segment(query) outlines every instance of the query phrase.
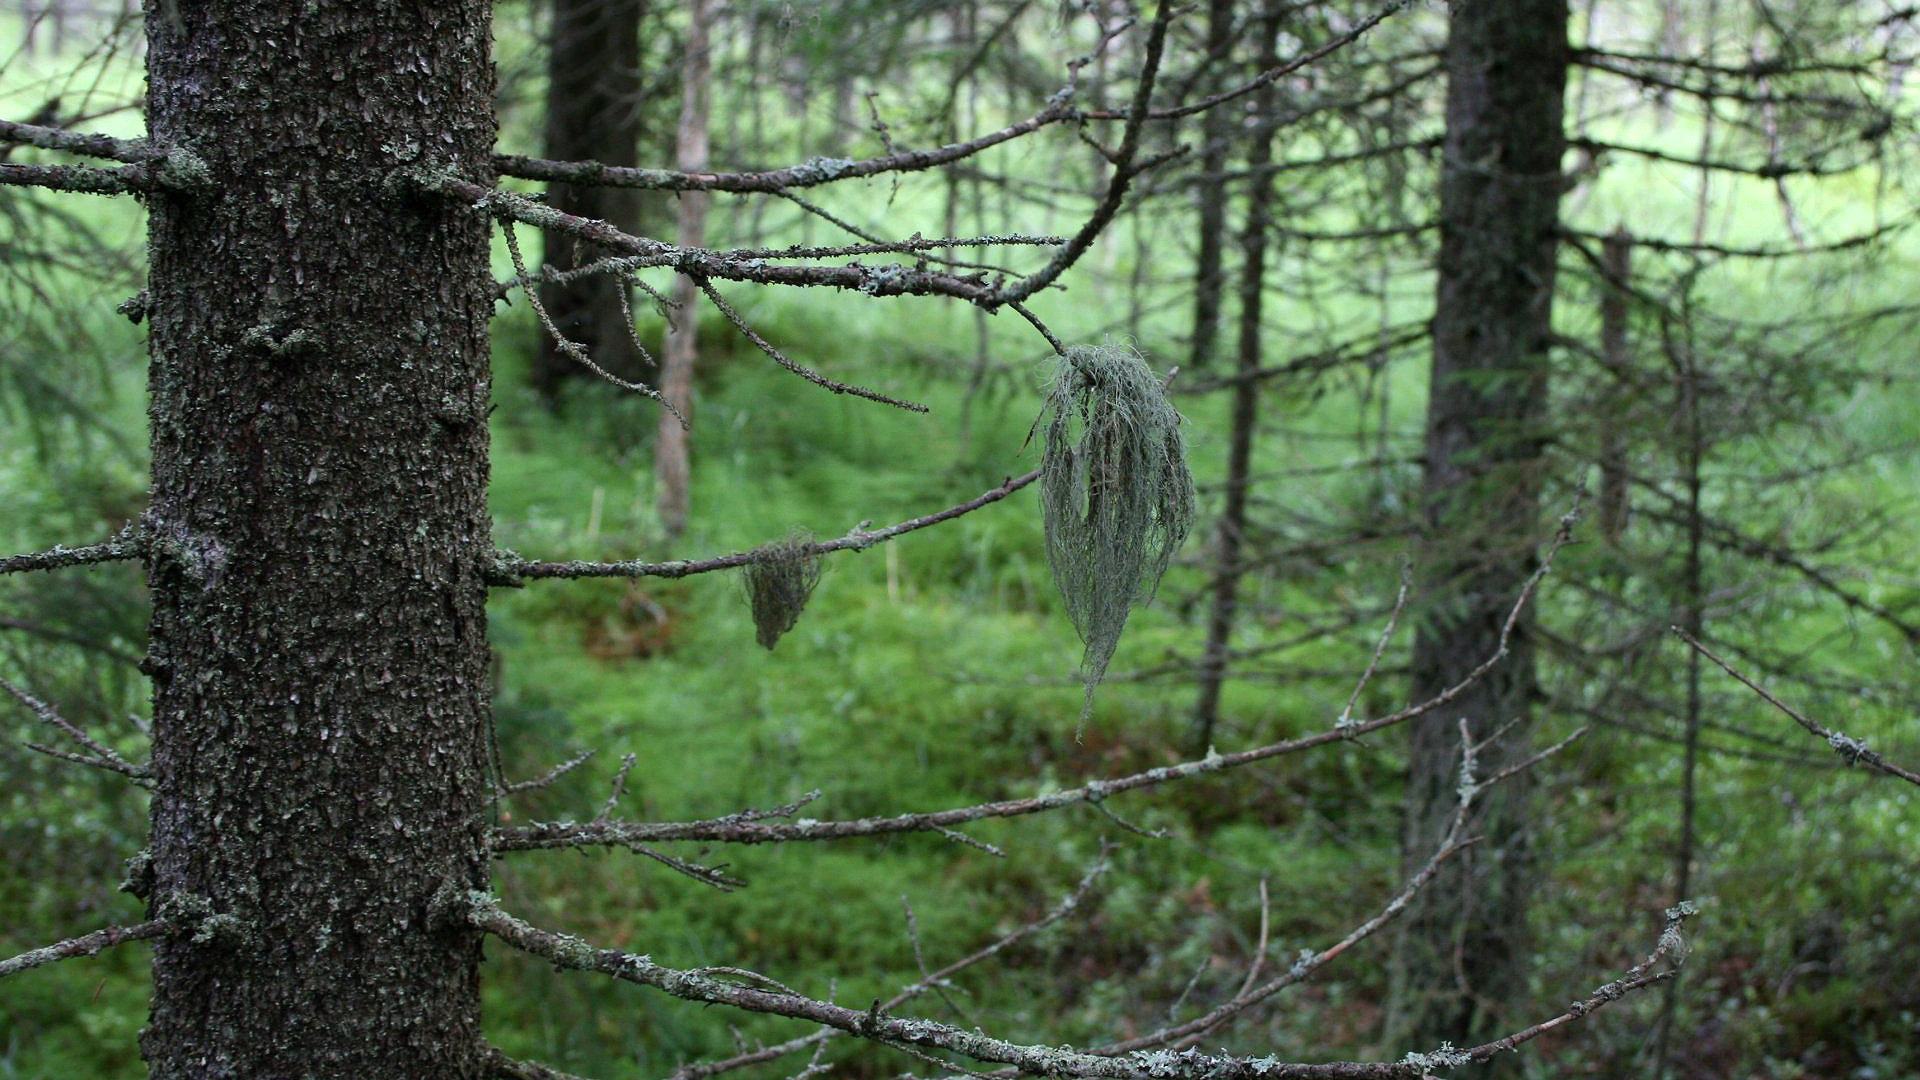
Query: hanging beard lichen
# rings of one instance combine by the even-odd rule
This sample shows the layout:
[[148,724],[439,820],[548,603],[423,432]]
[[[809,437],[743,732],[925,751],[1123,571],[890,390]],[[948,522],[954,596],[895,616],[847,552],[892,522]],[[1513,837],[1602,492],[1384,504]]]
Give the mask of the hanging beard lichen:
[[1188,533],[1194,515],[1195,493],[1179,428],[1181,417],[1166,398],[1163,383],[1136,351],[1120,346],[1075,346],[1059,359],[1040,421],[1045,425],[1040,487],[1048,560],[1066,608],[1084,643],[1081,672],[1085,685],[1081,723],[1090,715],[1093,692],[1106,671],[1133,605],[1151,600],[1172,557]]
[[821,567],[818,556],[814,554],[812,536],[803,532],[796,532],[784,540],[771,542],[755,550],[756,559],[745,566],[745,583],[758,643],[767,649],[772,650],[780,637],[793,628],[820,579]]

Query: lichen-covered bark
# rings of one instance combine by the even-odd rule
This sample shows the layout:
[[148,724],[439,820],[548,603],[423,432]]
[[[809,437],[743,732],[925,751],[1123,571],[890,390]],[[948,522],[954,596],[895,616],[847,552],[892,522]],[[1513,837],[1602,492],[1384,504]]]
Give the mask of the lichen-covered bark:
[[151,198],[152,673],[155,689],[150,903],[155,911],[225,916],[158,943],[145,1055],[154,1078],[472,1078],[480,1074],[475,931],[434,919],[435,896],[485,886],[487,705],[483,576],[491,551],[486,504],[489,292],[487,220],[451,201],[414,199],[389,178],[404,165],[444,168],[486,182],[494,131],[487,0],[328,5],[297,0],[149,0],[149,119],[159,145],[190,148],[207,167],[207,193]]
[[[617,166],[638,166],[642,103],[640,35],[648,0],[551,0],[545,151],[549,158],[565,161],[594,161]],[[624,377],[652,381],[633,342],[610,276],[598,275],[572,282],[541,284],[540,298],[560,332],[586,349],[599,365]],[[639,233],[643,193],[613,187],[556,183],[550,186],[548,203],[563,212],[608,222],[625,231]],[[543,333],[531,369],[536,389],[551,396],[570,378],[591,373]],[[563,271],[593,260],[598,254],[576,251],[577,241],[560,233],[549,233],[545,262]]]
[[[1416,635],[1413,680],[1416,701],[1457,683],[1496,650],[1502,624],[1535,566],[1550,324],[1563,147],[1563,101],[1568,58],[1566,0],[1455,0],[1445,58],[1449,80],[1441,193],[1441,234],[1426,453],[1423,581],[1428,600]],[[1522,775],[1485,794],[1469,830],[1485,840],[1451,862],[1402,921],[1396,949],[1389,1036],[1399,1048],[1427,1049],[1446,1039],[1466,1046],[1519,1019],[1503,1007],[1525,993],[1526,899],[1530,886],[1528,790]],[[1410,753],[1404,841],[1406,866],[1417,867],[1428,859],[1457,800],[1458,718],[1465,717],[1478,740],[1513,720],[1521,723],[1479,757],[1483,776],[1526,754],[1535,687],[1529,618],[1521,620],[1509,658],[1448,707],[1416,720]]]

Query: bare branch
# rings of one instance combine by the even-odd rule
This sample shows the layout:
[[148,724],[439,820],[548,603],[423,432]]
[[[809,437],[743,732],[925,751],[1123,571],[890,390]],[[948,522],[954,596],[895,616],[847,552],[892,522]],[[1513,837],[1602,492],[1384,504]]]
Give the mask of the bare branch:
[[853,1009],[786,991],[728,981],[703,970],[672,969],[651,961],[650,957],[595,947],[577,938],[540,929],[501,909],[493,897],[476,891],[467,895],[465,916],[472,925],[521,950],[552,962],[557,968],[595,972],[657,989],[684,1000],[803,1020],[880,1043],[948,1051],[1037,1075],[1125,1080],[1347,1080],[1421,1077],[1433,1068],[1485,1061],[1636,990],[1667,978],[1671,972],[1648,974],[1654,965],[1685,952],[1678,923],[1695,912],[1687,903],[1672,909],[1658,945],[1643,963],[1574,1005],[1561,1015],[1496,1041],[1464,1051],[1446,1047],[1429,1054],[1411,1054],[1398,1063],[1292,1063],[1269,1057],[1254,1059],[1162,1050],[1105,1054],[1017,1043],[929,1020],[891,1016],[878,1000],[867,1010]]
[[580,1077],[534,1062],[513,1059],[496,1048],[489,1047],[482,1063],[489,1080],[585,1080]]
[[[652,399],[677,419],[683,428],[689,427],[686,418],[657,390],[642,383],[621,378],[609,371],[594,360],[585,347],[568,339],[552,319],[538,293],[530,284],[522,284],[523,292],[544,331],[551,337],[560,351],[613,385]],[[528,272],[510,217],[502,216],[501,221],[504,239],[516,276],[515,280],[524,283],[535,279]]]
[[137,560],[144,556],[146,549],[145,527],[136,522],[129,524],[111,539],[85,547],[73,548],[57,546],[43,552],[16,555],[0,559],[0,574],[53,569],[117,561]]
[[563,162],[513,155],[496,155],[494,163],[499,174],[528,180],[649,189],[771,193],[882,174],[920,171],[957,161],[989,148],[1074,117],[1065,95],[1060,93],[1035,115],[996,131],[964,141],[925,150],[899,152],[860,161],[819,158],[777,170],[737,173],[682,172],[673,170],[611,167],[595,162]]
[[153,191],[161,187],[152,171],[146,165],[131,165],[118,168],[105,168],[71,165],[36,165],[0,163],[0,186],[27,186],[67,192],[114,195]]
[[[1761,259],[1788,258],[1839,252],[1875,243],[1905,231],[1915,224],[1915,217],[1906,217],[1899,221],[1827,242],[1802,246],[1736,246],[1708,243],[1693,243],[1638,236],[1632,240],[1635,246],[1660,252],[1690,254],[1728,258]],[[1604,234],[1566,228],[1562,234],[1595,243],[1606,241]]]
[[539,777],[506,785],[498,790],[494,797],[495,803],[520,792],[547,788],[569,773],[573,771],[593,757],[596,751],[589,749],[564,762],[557,764]]
[[1386,625],[1364,670],[1335,724],[1336,729],[1343,729],[1352,725],[1352,715],[1360,697],[1376,671],[1380,661],[1385,654],[1406,604],[1411,589],[1412,575],[1410,564],[1404,564],[1402,570],[1400,587]]
[[740,315],[707,279],[694,274],[692,281],[708,298],[727,320],[749,341],[783,368],[833,393],[849,395],[915,412],[925,413],[930,410],[925,405],[889,396],[880,392],[834,380],[791,360],[750,327]]
[[[759,549],[700,560],[651,563],[641,561],[619,562],[542,562],[523,559],[511,552],[501,552],[495,561],[493,583],[512,585],[526,579],[609,577],[632,578],[652,577],[679,578],[749,565],[763,557]],[[956,518],[1002,499],[1032,483],[1039,476],[1037,471],[1010,479],[972,499],[936,513],[914,518],[875,531],[857,527],[839,539],[808,545],[802,551],[803,557],[813,557],[843,550],[861,550],[911,532]]]
[[[946,982],[962,971],[982,963],[1016,943],[1065,918],[1078,908],[1099,878],[1110,866],[1103,857],[1090,869],[1068,896],[1040,918],[1016,928],[993,942],[937,970],[924,974],[922,979],[906,987],[879,1005],[882,1011],[889,1011]],[[828,1027],[812,1034],[715,1062],[684,1065],[671,1074],[666,1080],[698,1080],[778,1058],[840,1037],[844,1032]]]
[[158,156],[145,140],[124,140],[100,134],[75,132],[57,128],[4,120],[0,120],[0,143],[11,143],[130,163],[144,163]]
[[1111,157],[1113,173],[1101,203],[1068,243],[1059,248],[1046,267],[1034,274],[994,291],[993,304],[1024,301],[1049,285],[1076,262],[1119,211],[1133,179],[1150,168],[1183,152],[1185,148],[1136,163],[1154,86],[1163,54],[1166,36],[1177,5],[1162,4],[1150,28],[1146,48],[1146,54],[1120,144]]
[[84,731],[61,716],[51,705],[4,678],[0,678],[0,690],[15,698],[41,721],[63,733],[91,753],[84,755],[74,754],[35,744],[28,743],[29,748],[56,758],[121,774],[143,787],[151,787],[151,771],[148,767],[127,762],[118,752],[94,739]]
[[847,289],[873,296],[944,295],[992,307],[994,294],[982,275],[963,277],[897,265],[781,265],[764,260],[732,258],[728,253],[699,248],[684,248],[623,232],[605,222],[566,214],[517,194],[467,181],[442,170],[404,169],[399,177],[423,191],[475,204],[476,209],[555,232],[570,235],[633,258],[623,261],[629,268],[662,267],[699,277],[795,287],[826,287]]
[[[1262,72],[1246,82],[1227,90],[1182,106],[1149,111],[1145,118],[1153,120],[1177,119],[1206,111],[1251,93],[1352,44],[1386,19],[1409,5],[1412,0],[1395,0],[1352,26],[1346,31],[1310,50]],[[1123,119],[1127,114],[1110,111],[1093,111],[1082,114],[1087,119]]]
[[1691,168],[1748,175],[1765,179],[1793,176],[1828,176],[1845,174],[1868,166],[1870,161],[1861,161],[1829,166],[1814,158],[1798,162],[1776,161],[1752,165],[1733,161],[1692,157],[1666,152],[1653,147],[1618,144],[1582,137],[1569,137],[1568,147],[1598,154],[1618,152],[1665,163],[1683,165]]
[[1788,705],[1748,677],[1677,625],[1672,631],[1705,657],[1811,733],[1827,742],[1847,764],[1863,764],[1873,769],[1920,786],[1920,774],[1890,762],[1867,746],[1865,742],[1825,726]]
[[[1697,909],[1689,902],[1683,901],[1665,913],[1665,924],[1655,947],[1646,958],[1619,978],[1598,988],[1586,997],[1571,1004],[1563,1013],[1510,1035],[1469,1049],[1424,1055],[1432,1064],[1445,1067],[1450,1059],[1460,1064],[1485,1062],[1537,1037],[1589,1014],[1636,991],[1675,977],[1689,947],[1680,932],[1685,920],[1697,914]],[[1664,961],[1671,966],[1654,973],[1652,968]]]
[[0,979],[26,970],[69,958],[95,955],[111,947],[128,942],[156,938],[166,931],[170,924],[164,919],[155,919],[128,927],[107,927],[85,935],[31,950],[0,962]]

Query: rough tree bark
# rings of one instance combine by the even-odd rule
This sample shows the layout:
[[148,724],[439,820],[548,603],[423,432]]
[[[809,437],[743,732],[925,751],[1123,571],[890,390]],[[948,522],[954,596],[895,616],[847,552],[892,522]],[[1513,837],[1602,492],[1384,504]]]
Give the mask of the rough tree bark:
[[[1459,682],[1496,651],[1507,614],[1534,568],[1539,526],[1540,474],[1563,147],[1563,102],[1569,55],[1566,0],[1478,0],[1453,3],[1445,61],[1449,79],[1440,199],[1441,230],[1426,450],[1422,576],[1430,597],[1415,638],[1412,693],[1418,700]],[[1480,802],[1471,831],[1486,838],[1445,871],[1402,921],[1393,962],[1389,1036],[1398,1045],[1464,1044],[1493,1027],[1524,990],[1526,898],[1532,884],[1526,776]],[[1415,721],[1410,752],[1403,841],[1406,865],[1420,865],[1457,802],[1458,718],[1465,717],[1480,740],[1516,722],[1478,756],[1483,775],[1526,755],[1535,685],[1529,614],[1517,626],[1508,658],[1447,708]]]
[[[640,30],[649,0],[552,0],[545,152],[549,158],[566,161],[593,160],[612,165],[639,165],[641,75]],[[609,277],[598,275],[568,283],[542,283],[540,297],[561,333],[584,348],[603,367],[626,378],[641,377],[643,361],[633,343],[614,289],[620,285]],[[605,221],[627,232],[640,232],[641,194],[609,186],[550,184],[548,203],[563,212]],[[543,333],[530,372],[535,388],[550,396],[569,379],[589,372]],[[569,269],[595,256],[577,256],[573,239],[551,235],[544,261],[559,269]]]
[[154,1078],[464,1078],[480,1075],[476,930],[435,916],[437,896],[485,885],[488,721],[484,571],[492,556],[486,500],[490,290],[488,219],[451,201],[412,199],[394,177],[404,167],[444,169],[487,182],[494,134],[488,0],[318,6],[296,0],[148,2],[149,128],[157,145],[189,149],[205,166],[207,195],[150,198],[152,506],[150,673],[154,682],[152,841],[134,880],[157,914],[221,916],[157,942],[145,1055]]

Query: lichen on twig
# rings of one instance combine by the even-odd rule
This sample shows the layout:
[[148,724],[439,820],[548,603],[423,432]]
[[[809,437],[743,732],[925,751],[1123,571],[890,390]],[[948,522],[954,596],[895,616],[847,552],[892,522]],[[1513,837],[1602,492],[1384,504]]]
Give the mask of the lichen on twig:
[[821,576],[822,568],[811,534],[796,530],[785,539],[765,544],[753,553],[755,557],[745,567],[744,581],[759,644],[770,651],[778,640],[796,624]]

